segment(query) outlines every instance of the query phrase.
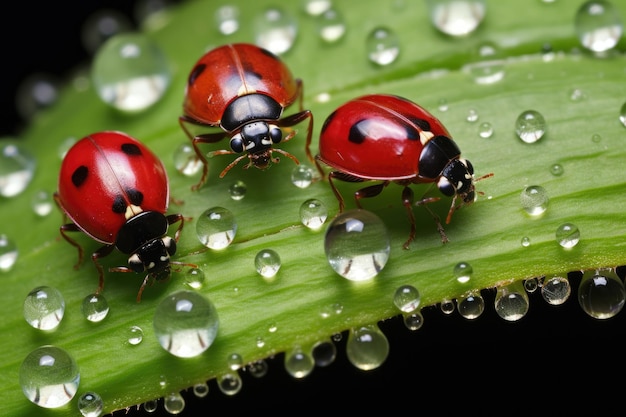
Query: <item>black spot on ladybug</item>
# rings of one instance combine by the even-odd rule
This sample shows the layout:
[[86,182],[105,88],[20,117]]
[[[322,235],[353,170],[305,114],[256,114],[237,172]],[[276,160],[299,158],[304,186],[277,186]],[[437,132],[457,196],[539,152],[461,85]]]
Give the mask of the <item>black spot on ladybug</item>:
[[427,120],[419,118],[408,116],[406,116],[410,121],[422,131],[430,132],[431,128],[430,124]]
[[142,154],[140,149],[136,144],[130,143],[126,143],[121,145],[121,148],[122,152],[130,156],[139,156]]
[[126,192],[128,198],[133,205],[139,206],[142,204],[143,200],[143,195],[139,190],[135,189],[127,189]]
[[415,129],[413,125],[404,125],[406,133],[406,139],[411,140],[418,140],[420,139],[419,130]]
[[203,73],[206,68],[206,64],[198,64],[191,72],[189,76],[188,83],[189,86],[193,85],[198,77]]
[[277,61],[279,61],[279,59],[277,55],[268,50],[263,48],[259,48],[261,53]]
[[370,119],[363,119],[353,124],[350,129],[348,137],[348,141],[358,144],[364,142],[367,137],[368,127],[370,123]]
[[336,115],[336,111],[333,111],[327,118],[324,122],[323,125],[321,129],[321,134],[323,134],[326,129],[332,122]]
[[71,179],[74,186],[78,188],[79,187],[85,182],[88,176],[88,169],[86,166],[82,165],[75,169],[75,170],[72,175]]
[[125,213],[126,209],[127,206],[126,201],[122,195],[117,195],[114,200],[112,206],[112,211],[115,213]]

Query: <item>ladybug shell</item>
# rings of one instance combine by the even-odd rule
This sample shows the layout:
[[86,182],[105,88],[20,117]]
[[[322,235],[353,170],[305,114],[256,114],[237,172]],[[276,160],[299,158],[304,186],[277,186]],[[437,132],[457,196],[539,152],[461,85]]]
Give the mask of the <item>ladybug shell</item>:
[[[318,159],[335,169],[359,178],[371,180],[394,180],[415,179],[419,176],[419,159],[425,144],[434,136],[451,137],[446,129],[437,118],[417,104],[398,96],[377,94],[361,96],[342,105],[327,118],[321,130]],[[434,178],[426,178],[423,182],[436,180]]]
[[223,114],[228,105],[236,98],[249,94],[258,93],[270,96],[284,108],[293,103],[297,96],[297,83],[287,66],[275,55],[267,50],[251,44],[240,43],[238,44],[229,44],[213,49],[200,58],[190,73],[186,88],[183,109],[185,114],[199,122],[213,126],[220,125]]
[[67,153],[62,163],[58,186],[58,197],[61,207],[70,219],[83,231],[94,239],[103,243],[114,244],[119,230],[129,218],[141,211],[126,211],[131,205],[139,207],[144,211],[153,211],[164,213],[167,209],[169,198],[169,190],[167,174],[161,160],[139,141],[121,132],[106,131],[92,134],[76,142]]

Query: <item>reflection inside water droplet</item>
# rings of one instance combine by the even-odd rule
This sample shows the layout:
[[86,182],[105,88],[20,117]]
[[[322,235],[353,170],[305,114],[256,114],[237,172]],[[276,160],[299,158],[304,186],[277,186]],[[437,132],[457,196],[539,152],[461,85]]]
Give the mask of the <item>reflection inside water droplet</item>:
[[427,0],[427,5],[429,10],[431,23],[439,30],[445,34],[452,36],[465,36],[475,31],[482,21],[486,12],[486,4],[485,0]]
[[546,190],[542,186],[536,185],[525,187],[520,194],[520,202],[523,209],[531,216],[538,216],[544,213],[548,207],[549,198]]
[[500,317],[507,321],[517,321],[524,317],[528,311],[529,307],[529,299],[522,281],[514,281],[516,282],[496,288],[497,290],[494,304],[496,312]]
[[231,244],[236,234],[237,226],[233,213],[228,209],[221,207],[213,207],[204,211],[198,219],[196,223],[196,229],[197,235],[201,243],[210,249],[219,250],[226,248]]
[[96,323],[102,321],[108,315],[109,311],[109,306],[107,301],[105,297],[101,294],[94,293],[89,295],[84,298],[81,306],[81,310],[83,315],[88,321]]
[[410,313],[414,311],[419,307],[421,298],[420,295],[419,290],[413,286],[406,284],[408,285],[403,285],[397,288],[394,294],[393,298],[393,302],[396,307],[401,311],[405,313]]
[[274,7],[268,9],[263,13],[258,15],[255,19],[254,25],[255,29],[255,44],[268,50],[278,55],[282,54],[290,50],[294,43],[298,32],[298,25],[296,20],[290,13],[283,9]]
[[369,60],[374,63],[383,66],[393,63],[398,57],[400,50],[400,45],[396,34],[391,29],[384,27],[379,27],[372,30],[366,38],[366,48]]
[[607,319],[613,317],[623,309],[626,293],[623,282],[621,280],[613,270],[607,269],[596,271],[587,271],[584,273],[578,288],[578,300],[581,307],[589,316],[598,319]]
[[356,368],[363,370],[370,370],[375,369],[382,365],[387,358],[389,353],[389,343],[386,337],[376,324],[371,324],[350,329],[348,339],[346,343],[346,353],[349,360]]
[[296,346],[291,350],[285,353],[284,363],[285,369],[293,378],[303,378],[311,373],[315,365],[313,357],[300,346]]
[[529,144],[537,142],[543,137],[546,131],[546,123],[542,114],[534,110],[526,110],[519,115],[515,123],[515,131],[518,137],[524,142]]
[[237,394],[241,390],[242,386],[242,380],[238,372],[234,371],[218,376],[217,379],[217,383],[218,387],[223,394],[231,396]]
[[611,2],[602,0],[591,0],[582,4],[578,9],[575,16],[575,30],[582,45],[587,49],[594,52],[605,52],[615,47],[622,36],[623,26],[619,11]]
[[0,142],[0,196],[7,197],[13,197],[23,192],[32,180],[36,167],[36,161],[33,155],[20,144],[12,140],[2,139]]
[[541,289],[541,295],[545,301],[552,305],[561,305],[568,299],[571,293],[571,286],[566,275],[555,275],[546,276],[543,280],[543,283]]
[[87,417],[100,417],[102,414],[104,406],[103,401],[100,395],[94,392],[86,392],[79,397],[77,406],[82,416]]
[[39,286],[30,291],[23,303],[23,314],[26,322],[36,329],[45,330],[52,330],[58,327],[64,316],[65,308],[65,301],[60,291],[55,288],[47,286]]
[[477,292],[472,292],[464,296],[457,298],[457,306],[459,313],[463,318],[471,320],[475,319],[481,316],[484,310],[485,304],[484,300],[479,291],[475,291]]

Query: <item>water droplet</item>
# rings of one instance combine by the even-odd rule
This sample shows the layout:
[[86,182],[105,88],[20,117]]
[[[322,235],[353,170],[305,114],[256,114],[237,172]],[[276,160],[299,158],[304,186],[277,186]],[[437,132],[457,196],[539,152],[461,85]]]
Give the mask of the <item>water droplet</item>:
[[224,374],[217,377],[217,383],[218,387],[223,394],[227,395],[232,396],[236,394],[241,390],[242,386],[242,381],[240,375],[236,372],[231,372]]
[[478,112],[474,109],[469,109],[468,113],[466,117],[466,121],[472,123],[477,121],[479,117]]
[[622,124],[625,128],[626,126],[626,102],[624,102],[624,103],[620,109],[619,119]]
[[23,314],[26,322],[36,329],[45,330],[53,330],[61,323],[65,310],[65,302],[61,292],[54,288],[47,286],[39,286],[30,291],[23,303]]
[[169,394],[164,397],[163,401],[164,408],[169,414],[176,415],[182,413],[185,408],[186,403],[182,396],[179,392],[175,392]]
[[320,311],[320,316],[323,318],[328,318],[334,315],[342,314],[343,310],[343,305],[339,303],[331,303],[333,304],[323,306]]
[[263,337],[259,336],[256,339],[255,343],[258,348],[263,348],[265,345],[265,339]]
[[531,243],[530,238],[526,236],[523,236],[521,240],[521,245],[524,247],[529,247]]
[[129,344],[134,346],[140,344],[143,340],[143,330],[138,326],[132,326],[127,330],[126,339]]
[[331,0],[302,0],[302,5],[305,12],[307,14],[310,16],[319,16],[330,9],[332,6]]
[[202,244],[211,249],[216,250],[221,250],[229,246],[232,242],[235,236],[237,229],[237,225],[233,213],[228,209],[221,207],[213,207],[204,211],[197,220],[196,227],[197,236]]
[[573,101],[580,101],[586,98],[586,94],[580,89],[579,88],[575,88],[571,90],[570,89],[569,96],[570,100]]
[[18,256],[18,252],[16,244],[4,234],[0,234],[0,272],[8,272],[12,268],[16,261]]
[[205,280],[205,275],[203,270],[199,268],[190,268],[187,272],[185,276],[185,284],[191,288],[196,290],[202,288],[204,284]]
[[326,231],[324,244],[327,259],[332,268],[341,276],[352,281],[363,281],[372,279],[383,269],[389,259],[390,249],[390,239],[386,226],[380,218],[371,212],[360,209],[352,209],[344,212],[335,217],[329,225]]
[[104,406],[103,401],[99,394],[92,392],[87,392],[82,394],[78,400],[78,408],[82,416],[87,417],[100,417],[102,414]]
[[159,304],[155,310],[153,321],[154,331],[161,346],[174,356],[186,358],[198,356],[211,346],[217,334],[219,323],[217,311],[213,303],[202,295],[194,291],[182,290],[166,296]]
[[530,278],[523,281],[524,285],[524,289],[525,289],[527,293],[532,293],[536,291],[539,286],[539,280],[535,277],[531,278]]
[[294,167],[291,174],[291,180],[292,184],[299,188],[303,189],[309,187],[313,181],[313,177],[314,173],[312,168],[305,165],[301,164]]
[[546,123],[542,114],[534,110],[526,110],[520,114],[516,120],[515,127],[516,133],[521,140],[526,143],[534,143],[540,140],[544,135],[546,131]]
[[12,197],[17,195],[24,191],[32,179],[36,168],[36,163],[34,157],[22,145],[10,140],[1,139],[0,142],[1,146],[0,151],[0,196],[8,197]]
[[56,346],[46,345],[38,348],[29,353],[20,366],[19,375],[19,382],[25,396],[36,405],[46,408],[57,408],[63,406],[72,400],[77,392],[80,380],[79,369],[73,357],[65,350]]
[[484,300],[479,291],[475,292],[472,292],[468,294],[457,299],[457,307],[460,315],[464,318],[469,320],[473,320],[481,316],[484,310],[485,304]]
[[602,136],[599,134],[593,134],[591,138],[592,142],[596,143],[600,143],[602,139]]
[[344,35],[346,31],[346,26],[344,18],[338,10],[334,9],[329,9],[322,14],[319,18],[318,25],[318,32],[322,40],[329,43],[334,43],[341,39]]
[[282,54],[290,50],[297,36],[298,30],[297,22],[291,14],[280,8],[273,7],[260,14],[255,20],[255,43],[259,46],[264,48],[278,55]]
[[559,245],[566,249],[570,249],[577,245],[580,239],[580,232],[577,226],[571,223],[563,223],[557,227],[555,234],[557,242],[559,243]]
[[328,366],[334,362],[336,358],[337,350],[335,343],[331,340],[323,340],[325,341],[320,341],[315,344],[312,349],[312,355],[315,365],[320,367],[324,367]]
[[545,301],[552,305],[561,305],[568,299],[571,293],[571,286],[567,277],[559,275],[550,275],[552,276],[547,276],[543,279],[543,283],[541,289],[541,295]]
[[472,266],[466,262],[459,262],[454,266],[453,270],[453,274],[459,283],[466,283],[470,281],[473,270]]
[[403,285],[397,288],[394,294],[393,298],[393,302],[396,307],[401,311],[405,313],[410,313],[414,311],[420,306],[421,296],[418,289],[411,285]]
[[323,226],[328,216],[328,211],[324,203],[317,199],[309,199],[304,201],[300,207],[299,213],[302,224],[312,230],[318,230]]
[[528,296],[521,281],[517,281],[497,288],[497,290],[494,303],[496,312],[501,318],[507,321],[517,321],[524,317],[528,311],[529,307],[529,301]]
[[455,310],[456,309],[454,301],[450,299],[445,299],[440,302],[440,309],[444,314],[448,315],[452,314]]
[[81,306],[81,310],[83,315],[88,321],[93,322],[99,322],[106,318],[109,312],[109,306],[107,301],[105,297],[101,294],[94,293],[89,295],[84,298]]
[[544,213],[548,207],[549,198],[546,190],[542,186],[536,185],[525,187],[520,196],[520,203],[525,212],[532,216],[538,216]]
[[428,0],[427,5],[429,10],[431,22],[438,30],[445,34],[456,37],[465,36],[475,31],[482,21],[486,12],[486,4],[485,0]]
[[400,45],[396,34],[392,30],[385,27],[378,27],[370,32],[366,39],[366,48],[369,60],[378,65],[384,66],[389,65],[397,59],[400,51]]
[[232,371],[235,371],[243,367],[243,359],[241,355],[237,353],[233,353],[228,356],[227,362],[229,367]]
[[575,29],[578,37],[583,47],[593,52],[604,52],[614,48],[620,40],[623,30],[623,24],[621,20],[619,11],[611,2],[600,0],[593,0],[583,3],[578,9],[575,16]]
[[194,175],[202,169],[203,165],[201,160],[197,156],[191,144],[183,143],[176,148],[173,154],[174,165],[176,170],[185,176],[189,177]]
[[606,269],[598,271],[587,271],[584,273],[578,288],[578,300],[581,307],[585,313],[594,318],[599,319],[607,319],[615,316],[623,309],[626,293],[623,282],[619,278],[613,270]]
[[346,353],[349,360],[356,368],[363,370],[370,370],[375,369],[382,365],[387,358],[389,353],[389,343],[386,337],[376,324],[370,324],[357,327],[350,329],[349,335],[346,344]]
[[148,413],[155,413],[158,408],[158,401],[156,400],[150,400],[148,401],[147,401],[143,404],[144,410]]
[[273,250],[269,249],[263,249],[256,254],[254,262],[256,270],[262,277],[267,278],[272,278],[276,275],[279,270],[281,266],[281,260],[279,254]]
[[550,171],[552,175],[556,176],[560,176],[564,173],[564,169],[562,165],[558,163],[554,163],[550,168]]
[[465,70],[469,71],[470,74],[475,83],[480,84],[492,84],[503,79],[505,74],[505,68],[503,59],[500,55],[500,51],[496,44],[489,42],[484,42],[479,45],[474,54],[474,61],[466,65]]
[[449,107],[448,102],[446,99],[440,99],[438,105],[438,107],[439,111],[444,112],[448,111]]
[[423,326],[424,320],[423,316],[421,311],[417,311],[410,314],[403,315],[403,321],[406,328],[412,331],[418,330]]
[[93,82],[99,97],[107,104],[118,110],[126,112],[138,112],[148,108],[161,99],[171,82],[172,76],[167,59],[160,47],[144,34],[125,33],[113,36],[100,48],[94,58],[91,73]]
[[53,202],[51,194],[44,190],[40,190],[35,192],[32,199],[32,207],[35,214],[41,217],[45,217],[52,211],[53,207]]
[[201,382],[203,383],[198,383],[193,386],[193,393],[195,397],[199,398],[203,398],[207,396],[209,392],[209,385],[205,382]]
[[239,8],[233,5],[224,5],[217,9],[215,14],[215,18],[218,29],[221,34],[225,35],[229,35],[233,34],[238,31],[240,26],[239,19]]
[[310,374],[314,367],[315,363],[312,356],[303,350],[300,346],[296,346],[290,351],[285,353],[284,363],[285,369],[290,376],[300,379]]
[[242,180],[238,180],[236,181],[230,185],[229,190],[230,196],[232,200],[238,201],[242,200],[245,196],[247,192],[247,185]]
[[132,23],[128,17],[119,11],[111,9],[102,9],[95,12],[86,18],[82,27],[81,38],[83,44],[88,52],[92,54],[96,52],[105,42],[115,35],[120,33],[129,32],[133,27]]
[[60,81],[55,77],[49,74],[38,73],[29,76],[20,83],[17,89],[16,96],[16,109],[22,118],[27,121],[31,119],[42,110],[51,106],[57,101],[59,95]]
[[266,375],[268,371],[268,365],[266,361],[264,360],[259,360],[251,363],[247,366],[247,369],[250,375],[256,378],[260,378]]
[[493,135],[494,131],[493,126],[488,122],[484,122],[480,124],[478,133],[481,138],[489,138]]

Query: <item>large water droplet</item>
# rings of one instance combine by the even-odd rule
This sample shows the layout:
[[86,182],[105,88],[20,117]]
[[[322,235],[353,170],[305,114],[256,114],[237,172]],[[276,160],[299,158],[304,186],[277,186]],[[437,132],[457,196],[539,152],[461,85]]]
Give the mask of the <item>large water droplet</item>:
[[303,164],[299,164],[294,167],[291,174],[291,180],[292,184],[299,188],[303,189],[309,187],[313,181],[313,177],[314,173],[312,168],[308,166]]
[[571,293],[571,286],[567,277],[563,275],[552,275],[544,277],[541,288],[541,295],[545,301],[552,305],[561,305],[568,299]]
[[169,295],[162,300],[155,310],[153,321],[154,331],[161,346],[172,355],[185,358],[198,356],[211,346],[217,334],[219,321],[216,308],[211,301],[197,292],[187,290],[183,290]]
[[73,357],[66,350],[55,346],[47,345],[38,348],[29,353],[20,366],[19,375],[19,382],[25,396],[36,405],[46,408],[57,408],[65,405],[73,399],[77,391],[80,380],[79,369]]
[[427,4],[429,11],[432,24],[439,30],[445,34],[452,36],[465,36],[475,31],[482,21],[486,12],[486,4],[485,0],[427,0]]
[[36,329],[45,330],[53,330],[59,325],[63,318],[65,310],[65,301],[60,291],[55,288],[47,286],[39,286],[30,291],[23,303],[23,314],[26,322]]
[[175,415],[182,413],[184,411],[186,403],[182,395],[178,392],[174,392],[165,396],[163,400],[164,409],[170,414]]
[[577,245],[580,239],[580,232],[577,226],[571,223],[563,223],[557,227],[555,234],[557,242],[559,243],[559,245],[566,249],[570,249]]
[[412,331],[418,330],[422,327],[424,322],[424,318],[420,310],[415,312],[408,314],[403,315],[403,322],[406,328]]
[[365,281],[374,278],[384,267],[389,259],[390,249],[390,238],[386,227],[381,219],[370,211],[359,209],[345,211],[335,217],[326,230],[324,246],[327,259],[332,268],[341,276],[352,281]]
[[18,250],[16,245],[8,236],[4,234],[0,234],[0,272],[8,272],[13,266],[17,260],[18,254]]
[[345,21],[341,13],[335,9],[329,9],[322,14],[318,19],[318,31],[320,38],[326,42],[331,43],[337,42],[339,40],[343,37],[346,31],[346,26]]
[[20,144],[14,141],[3,138],[0,142],[0,196],[9,197],[15,196],[23,192],[32,179],[35,171],[36,165],[34,157]]
[[100,417],[103,411],[104,405],[103,401],[100,395],[94,392],[87,392],[82,394],[78,400],[78,408],[82,416],[87,417]]
[[546,190],[542,186],[536,185],[532,185],[523,189],[520,195],[520,203],[523,209],[531,216],[538,216],[544,213],[548,207],[549,198]]
[[457,307],[460,315],[466,319],[472,320],[477,318],[481,316],[484,311],[485,304],[484,300],[479,291],[475,291],[477,292],[472,292],[457,299]]
[[575,26],[576,32],[581,43],[585,48],[593,52],[604,52],[614,48],[620,40],[623,30],[623,24],[621,20],[619,11],[610,1],[596,0],[584,2],[578,9],[575,16]]
[[99,97],[106,103],[116,109],[126,112],[136,112],[144,110],[159,101],[171,83],[172,76],[166,56],[159,46],[144,34],[127,33],[117,35],[108,40],[98,51],[94,59],[92,67],[92,79]]
[[401,311],[405,313],[410,313],[416,310],[420,306],[421,297],[418,289],[411,285],[406,284],[397,288],[394,294],[393,298],[393,302],[396,307]]
[[524,317],[528,311],[529,307],[529,299],[522,281],[514,281],[516,282],[496,288],[497,290],[494,304],[496,312],[502,319],[509,321],[517,321]]
[[623,283],[614,271],[609,269],[595,271],[587,271],[584,273],[578,288],[578,300],[581,307],[589,316],[598,319],[607,319],[615,316],[623,309],[625,301],[626,293]]
[[335,343],[331,340],[324,340],[316,343],[313,347],[312,352],[312,356],[316,366],[322,367],[326,367],[334,362],[336,358],[337,350]]
[[546,131],[546,123],[542,114],[534,110],[526,110],[520,114],[516,120],[515,127],[515,131],[518,137],[525,143],[534,143],[540,140],[544,135]]
[[285,369],[292,377],[300,379],[305,377],[311,373],[315,365],[313,357],[300,346],[296,346],[290,351],[285,353],[284,363]]
[[290,50],[297,36],[298,30],[297,21],[290,13],[283,9],[275,7],[271,7],[261,14],[255,19],[255,43],[259,46],[264,48],[278,55],[280,55]]
[[369,60],[378,65],[385,66],[394,62],[397,58],[400,52],[400,44],[397,35],[391,29],[384,27],[377,27],[370,32],[366,39],[366,48]]
[[218,376],[217,379],[217,383],[218,387],[223,394],[231,396],[237,394],[241,390],[242,386],[242,380],[238,372],[234,371]]
[[189,177],[194,175],[202,169],[203,165],[202,161],[197,156],[191,144],[187,143],[183,143],[176,148],[173,154],[173,158],[175,169],[182,174]]
[[257,253],[254,260],[256,271],[263,277],[267,279],[272,278],[277,274],[281,266],[281,260],[279,254],[275,251],[271,249],[263,249]]
[[332,0],[302,0],[302,5],[305,13],[311,16],[319,16],[323,13],[329,10],[332,6]]
[[201,214],[196,223],[196,229],[197,235],[201,243],[210,249],[219,250],[226,248],[231,244],[235,236],[237,229],[237,225],[233,213],[228,209],[221,207],[213,207],[206,210]]
[[93,322],[99,322],[103,320],[108,315],[109,311],[109,307],[108,303],[106,299],[102,294],[95,294],[91,294],[84,298],[81,306],[81,310],[83,315],[88,321]]
[[370,370],[375,369],[382,365],[387,358],[389,353],[389,343],[386,337],[376,324],[370,324],[350,329],[349,335],[346,344],[346,353],[349,360],[356,368],[363,370]]
[[321,228],[325,222],[328,216],[328,211],[323,202],[317,199],[308,199],[301,204],[299,212],[302,224],[312,230],[317,230]]
[[32,198],[32,207],[35,214],[41,217],[44,217],[51,213],[54,206],[52,196],[51,194],[44,190],[40,190],[35,192]]

